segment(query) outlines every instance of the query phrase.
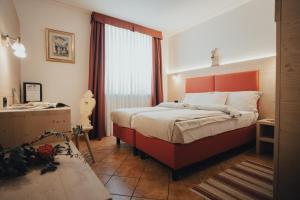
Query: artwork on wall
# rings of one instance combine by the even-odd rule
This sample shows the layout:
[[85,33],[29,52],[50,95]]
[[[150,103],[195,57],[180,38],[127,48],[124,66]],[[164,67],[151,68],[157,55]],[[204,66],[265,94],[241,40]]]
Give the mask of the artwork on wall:
[[42,84],[40,83],[24,82],[23,85],[24,103],[33,102],[41,102],[42,100]]
[[46,60],[49,61],[60,62],[71,63],[75,63],[75,38],[74,33],[72,33],[61,31],[51,29],[47,28],[46,31]]

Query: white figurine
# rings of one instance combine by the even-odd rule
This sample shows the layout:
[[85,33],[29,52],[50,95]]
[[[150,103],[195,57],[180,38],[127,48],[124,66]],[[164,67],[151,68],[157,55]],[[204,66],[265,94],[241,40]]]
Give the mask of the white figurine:
[[91,124],[91,122],[89,118],[92,114],[93,109],[95,108],[96,102],[91,91],[89,89],[84,95],[82,99],[80,101],[80,121],[83,128],[88,128],[92,129],[93,128]]
[[212,64],[210,65],[213,67],[218,66],[220,65],[219,61],[220,61],[219,51],[218,48],[216,48],[212,50],[211,53],[212,54],[211,57]]

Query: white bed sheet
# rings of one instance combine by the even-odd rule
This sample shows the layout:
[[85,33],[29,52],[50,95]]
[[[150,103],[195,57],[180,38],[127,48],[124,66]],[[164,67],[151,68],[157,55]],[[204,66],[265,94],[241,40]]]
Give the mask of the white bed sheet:
[[111,113],[111,120],[118,125],[118,126],[127,128],[131,128],[131,121],[134,116],[141,113],[146,112],[151,112],[158,111],[167,110],[170,108],[163,107],[159,107],[155,106],[157,107],[141,107],[129,108],[125,108],[117,109],[112,112]]
[[111,112],[111,120],[116,124],[119,126],[128,128],[132,128],[132,123],[131,125],[132,119],[133,117],[139,114],[143,113],[159,111],[170,110],[182,109],[186,107],[187,106],[186,104],[170,102],[164,102],[166,103],[162,103],[157,106],[151,107],[140,107],[126,108],[122,108],[116,109]]
[[[254,112],[243,111],[239,111],[242,113],[241,117],[230,119],[225,121],[217,122],[205,125],[201,127],[184,131],[185,132],[181,132],[176,126],[176,122],[172,135],[172,136],[169,142],[174,143],[180,143],[185,144],[190,143],[203,138],[220,134],[229,131],[249,126],[256,123],[258,117],[258,113]],[[167,138],[163,136],[161,138],[156,136],[157,138],[162,139]],[[144,135],[148,137],[154,137],[151,135]]]

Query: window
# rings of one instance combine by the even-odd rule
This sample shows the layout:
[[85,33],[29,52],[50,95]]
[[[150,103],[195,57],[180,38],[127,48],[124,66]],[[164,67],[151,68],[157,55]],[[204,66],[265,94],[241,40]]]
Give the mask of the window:
[[135,32],[109,25],[105,25],[105,78],[106,124],[106,129],[107,135],[110,135],[111,127],[110,112],[114,109],[118,108],[150,106],[151,102],[152,71],[152,37],[141,33]]

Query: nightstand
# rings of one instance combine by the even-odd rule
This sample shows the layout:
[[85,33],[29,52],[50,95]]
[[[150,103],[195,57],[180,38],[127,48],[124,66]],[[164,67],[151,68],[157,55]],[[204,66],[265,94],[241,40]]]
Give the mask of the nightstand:
[[256,152],[258,155],[261,151],[262,145],[265,143],[269,143],[274,144],[275,123],[275,120],[273,119],[261,119],[263,120],[258,120],[256,126],[257,124],[256,139]]

